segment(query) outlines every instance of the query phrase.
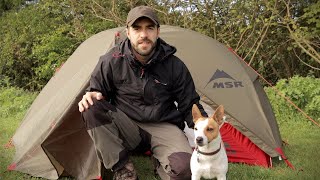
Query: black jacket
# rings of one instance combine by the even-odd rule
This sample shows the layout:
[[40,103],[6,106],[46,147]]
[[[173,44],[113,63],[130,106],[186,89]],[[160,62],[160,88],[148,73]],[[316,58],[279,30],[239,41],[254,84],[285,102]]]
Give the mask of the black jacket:
[[[200,98],[195,89],[194,83],[190,73],[184,63],[174,55],[176,48],[167,44],[160,37],[157,41],[156,49],[154,54],[146,65],[142,65],[139,61],[135,59],[131,51],[130,41],[126,39],[120,44],[101,57],[91,77],[90,82],[89,91],[99,91],[118,108],[134,120],[142,122],[169,122],[176,125],[181,128],[184,128],[184,121],[186,121],[189,127],[193,127],[191,109],[193,104],[197,104],[204,116],[207,116],[199,102]],[[176,102],[177,106],[173,103]]]

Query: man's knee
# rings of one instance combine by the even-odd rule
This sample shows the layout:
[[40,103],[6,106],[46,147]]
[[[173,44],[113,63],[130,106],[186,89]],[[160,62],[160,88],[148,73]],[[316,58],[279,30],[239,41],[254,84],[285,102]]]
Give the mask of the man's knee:
[[116,111],[116,108],[108,102],[104,100],[99,100],[93,99],[93,105],[90,105],[89,108],[82,112],[82,117],[87,129],[91,129],[102,125],[107,124],[112,122],[112,118],[108,112],[111,111]]
[[190,153],[182,152],[178,152],[170,155],[168,158],[170,162],[171,172],[169,175],[173,180],[187,180],[191,179],[191,175],[190,164],[191,155]]

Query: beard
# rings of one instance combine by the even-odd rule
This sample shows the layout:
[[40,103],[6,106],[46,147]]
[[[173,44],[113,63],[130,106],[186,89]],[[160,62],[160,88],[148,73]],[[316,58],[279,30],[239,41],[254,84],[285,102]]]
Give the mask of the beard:
[[[156,42],[154,42],[151,40],[147,38],[140,40],[135,44],[132,42],[131,41],[131,45],[133,48],[139,55],[144,56],[148,56],[152,53],[155,48],[156,44]],[[145,48],[141,47],[141,44],[145,44],[143,43],[151,44],[151,47],[149,48]]]

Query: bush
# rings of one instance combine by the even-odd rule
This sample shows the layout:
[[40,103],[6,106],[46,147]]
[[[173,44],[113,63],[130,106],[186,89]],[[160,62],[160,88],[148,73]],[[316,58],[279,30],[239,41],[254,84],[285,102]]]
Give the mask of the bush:
[[20,115],[20,113],[25,112],[25,110],[29,108],[31,104],[36,97],[38,93],[34,92],[29,92],[19,88],[9,87],[0,87],[0,102],[1,106],[0,111],[0,117],[3,119],[10,117],[8,116],[16,115]]
[[[279,94],[283,95],[289,99],[307,114],[313,119],[320,122],[320,79],[312,77],[303,77],[295,76],[287,80],[285,79],[278,81],[275,87],[280,92],[277,92],[270,87],[264,88],[267,94],[271,103],[276,116],[278,120],[280,119],[283,121],[288,121],[291,119],[299,119],[297,118],[292,118],[300,115],[302,119],[302,114],[292,105],[284,98]],[[285,115],[287,117],[281,117]]]
[[[72,1],[56,0],[47,0],[22,8],[17,11],[9,11],[0,17],[0,34],[3,36],[0,39],[0,78],[5,77],[6,81],[0,80],[0,86],[5,85],[13,86],[33,91],[38,91],[42,89],[50,79],[54,73],[56,69],[60,67],[83,41],[90,37],[94,34],[102,30],[109,29],[116,26],[108,21],[103,21],[93,15],[89,8],[80,7],[83,9],[74,9]],[[90,1],[85,1],[87,7]],[[83,5],[81,3],[76,5]]]

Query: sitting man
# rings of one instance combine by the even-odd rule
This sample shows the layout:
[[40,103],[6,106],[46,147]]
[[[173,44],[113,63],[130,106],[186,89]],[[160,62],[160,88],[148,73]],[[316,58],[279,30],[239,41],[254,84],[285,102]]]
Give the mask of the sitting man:
[[137,179],[137,174],[132,163],[129,159],[130,152],[151,150],[153,156],[158,162],[157,171],[162,179],[181,180],[191,179],[191,173],[189,165],[192,150],[183,131],[185,120],[189,127],[193,127],[191,111],[193,104],[197,104],[205,117],[206,114],[199,102],[200,98],[196,91],[190,72],[182,61],[174,55],[176,48],[168,44],[159,37],[160,27],[158,17],[152,8],[145,6],[139,6],[131,10],[127,17],[127,38],[101,57],[91,77],[88,90],[79,103],[79,110],[82,114],[88,132],[93,141],[98,157],[105,167],[115,172],[114,179],[119,180],[129,180]]

